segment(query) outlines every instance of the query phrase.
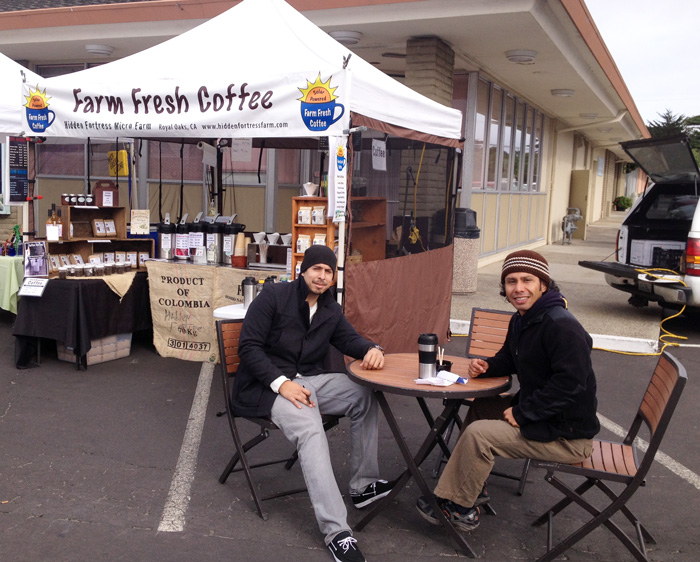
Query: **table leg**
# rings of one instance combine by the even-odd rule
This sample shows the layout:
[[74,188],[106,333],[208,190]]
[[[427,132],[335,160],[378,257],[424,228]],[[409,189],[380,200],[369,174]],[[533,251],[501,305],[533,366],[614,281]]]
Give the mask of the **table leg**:
[[[444,430],[438,434],[436,434],[437,445],[439,445],[444,456],[448,458],[451,454],[448,446],[443,436],[448,435],[447,431],[451,424],[449,421]],[[418,397],[417,400],[420,407],[428,423],[432,428],[435,424],[435,422],[424,398]],[[457,413],[458,405],[457,408],[450,408],[452,413],[449,416],[450,420],[453,420]],[[445,411],[441,414],[444,415]]]
[[376,392],[377,399],[407,466],[407,470],[402,473],[392,491],[381,500],[377,504],[354,528],[361,531],[378,513],[382,511],[404,486],[412,475],[423,496],[433,504],[433,509],[449,535],[453,538],[465,555],[471,558],[476,558],[476,554],[464,538],[452,525],[446,518],[436,501],[432,491],[428,486],[422,476],[418,467],[431,452],[460,405],[460,400],[447,400],[443,411],[435,420],[428,435],[414,457],[411,453],[383,392]]

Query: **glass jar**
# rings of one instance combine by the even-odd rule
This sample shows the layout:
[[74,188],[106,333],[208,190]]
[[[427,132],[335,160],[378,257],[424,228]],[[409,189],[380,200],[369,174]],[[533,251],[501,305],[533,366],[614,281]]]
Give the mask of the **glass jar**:
[[61,204],[64,205],[70,205],[70,201],[71,195],[66,193],[65,193],[61,195]]
[[85,198],[85,205],[88,206],[93,206],[94,204],[94,197],[91,195],[86,195]]
[[118,274],[123,274],[125,271],[125,264],[122,262],[117,262],[115,268],[115,272]]
[[114,271],[114,264],[111,262],[109,262],[104,264],[104,274],[107,275],[112,275]]
[[68,275],[68,267],[64,266],[60,266],[58,269],[58,275],[59,279],[66,279]]
[[105,265],[103,264],[95,264],[94,268],[95,272],[95,276],[99,276],[100,277],[104,275],[105,273]]
[[95,273],[94,268],[94,264],[90,263],[86,263],[83,267],[85,277],[94,277]]
[[85,196],[83,195],[78,195],[77,200],[77,205],[80,206],[84,206],[85,204]]

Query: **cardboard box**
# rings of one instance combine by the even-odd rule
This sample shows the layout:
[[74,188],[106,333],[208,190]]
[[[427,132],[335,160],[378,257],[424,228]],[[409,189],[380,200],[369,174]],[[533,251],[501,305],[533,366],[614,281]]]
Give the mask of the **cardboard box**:
[[[91,341],[92,346],[87,354],[86,358],[88,366],[122,358],[130,355],[132,335],[131,333],[114,335]],[[76,357],[72,348],[67,347],[62,343],[57,341],[57,351],[58,359],[63,361],[76,362]]]

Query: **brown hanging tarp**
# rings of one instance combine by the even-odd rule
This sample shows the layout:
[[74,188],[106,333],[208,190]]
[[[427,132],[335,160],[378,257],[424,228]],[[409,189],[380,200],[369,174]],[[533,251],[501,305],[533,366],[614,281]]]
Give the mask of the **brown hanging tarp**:
[[356,329],[365,337],[380,344],[388,352],[417,352],[417,340],[421,333],[437,333],[440,343],[444,343],[448,337],[451,305],[453,245],[442,248],[397,258],[360,263],[346,264],[346,287],[345,308],[347,317]]

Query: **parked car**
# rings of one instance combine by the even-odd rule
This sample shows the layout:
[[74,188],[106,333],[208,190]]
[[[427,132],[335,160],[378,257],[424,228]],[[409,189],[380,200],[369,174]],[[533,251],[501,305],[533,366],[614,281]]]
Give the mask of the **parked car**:
[[650,182],[642,195],[633,204],[618,233],[616,262],[579,261],[580,266],[603,272],[609,286],[631,294],[628,303],[637,306],[646,306],[650,300],[675,309],[683,305],[700,308],[700,208],[698,204],[700,173],[686,136],[675,136],[661,139],[648,139],[621,143],[622,147],[647,174]]

